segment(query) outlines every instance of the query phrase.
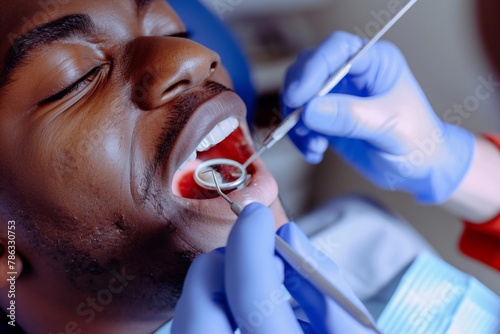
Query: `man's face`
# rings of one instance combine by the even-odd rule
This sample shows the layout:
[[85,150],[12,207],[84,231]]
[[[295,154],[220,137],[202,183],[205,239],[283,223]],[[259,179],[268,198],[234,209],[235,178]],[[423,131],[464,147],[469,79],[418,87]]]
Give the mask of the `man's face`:
[[[167,297],[182,279],[192,256],[223,245],[235,217],[226,202],[195,186],[191,174],[199,159],[222,157],[243,161],[253,153],[245,120],[245,108],[241,100],[225,87],[230,85],[217,54],[183,37],[184,26],[164,0],[112,0],[86,1],[68,0],[50,1],[51,6],[42,6],[43,1],[21,0],[2,4],[1,21],[0,67],[10,78],[0,89],[0,202],[11,219],[18,218],[22,231],[17,244],[35,274],[55,278],[64,276],[81,290],[96,290],[109,279],[109,270],[126,268],[127,273],[136,276],[139,289],[134,297],[138,300],[158,297],[158,307],[171,302]],[[277,198],[277,185],[268,172],[258,160],[250,168],[252,175],[247,187],[230,193],[230,197],[243,204],[258,201],[272,207],[279,225],[285,220]],[[227,139],[210,151],[201,154],[182,171],[177,171],[208,135],[225,137],[236,120],[239,126]]]

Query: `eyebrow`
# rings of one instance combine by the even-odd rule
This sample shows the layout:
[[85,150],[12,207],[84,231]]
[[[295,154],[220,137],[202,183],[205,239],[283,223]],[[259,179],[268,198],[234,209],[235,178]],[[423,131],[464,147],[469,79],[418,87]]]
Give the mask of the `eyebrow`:
[[[19,37],[14,43],[8,52],[5,58],[4,65],[0,79],[0,88],[10,82],[12,74],[35,49],[53,42],[71,37],[75,35],[91,35],[95,30],[95,25],[89,16],[85,14],[75,14],[63,17],[36,27],[35,29]],[[149,1],[147,0],[136,0],[139,1]]]

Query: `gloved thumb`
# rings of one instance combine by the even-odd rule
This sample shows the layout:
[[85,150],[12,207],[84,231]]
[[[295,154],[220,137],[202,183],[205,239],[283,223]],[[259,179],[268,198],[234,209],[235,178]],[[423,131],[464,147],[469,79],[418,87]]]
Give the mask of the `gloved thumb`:
[[[274,218],[269,208],[259,203],[253,203],[245,207],[232,230],[229,237],[226,249],[225,274],[225,285],[227,293],[227,298],[233,315],[242,333],[277,333],[281,332],[292,333],[299,333],[300,327],[294,316],[292,309],[283,297],[278,303],[274,302],[272,296],[279,294],[284,295],[282,285],[284,277],[283,263],[275,256],[274,243],[275,236],[274,227]],[[258,328],[254,328],[254,317],[258,313]]]
[[202,332],[206,332],[206,324],[210,323],[211,329],[211,333],[234,333],[236,326],[233,319],[225,298],[223,274],[224,276],[224,255],[216,251],[207,254],[203,254],[194,260],[190,267],[185,280],[181,296],[176,306],[174,314],[174,320],[171,332],[173,334],[194,334]]
[[[230,249],[234,248],[239,250],[247,247],[250,251],[253,248],[259,248],[251,252],[266,252],[270,254],[274,254],[274,218],[270,209],[266,206],[260,203],[251,203],[244,208],[240,214],[235,225],[232,230],[228,240],[227,248]],[[234,252],[228,251],[229,258]],[[252,240],[257,237],[260,240]],[[256,241],[261,247],[257,247]]]
[[357,139],[370,139],[375,138],[374,134],[386,121],[384,114],[384,109],[380,110],[376,99],[372,98],[364,98],[341,94],[330,94],[323,97],[318,97],[309,102],[305,108],[302,117],[305,126],[311,130],[326,136],[343,137]]

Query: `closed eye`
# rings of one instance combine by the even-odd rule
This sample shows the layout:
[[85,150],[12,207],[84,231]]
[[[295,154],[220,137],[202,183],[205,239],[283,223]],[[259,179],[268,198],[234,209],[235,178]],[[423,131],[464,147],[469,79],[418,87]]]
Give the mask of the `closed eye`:
[[[100,69],[101,65],[94,68],[81,78],[77,81],[61,91],[42,101],[41,104],[46,104],[54,102],[60,100],[71,93],[79,90],[87,84],[92,81]],[[169,35],[166,37],[173,37],[189,39],[191,37],[191,33],[186,31],[187,32],[181,32]]]
[[77,81],[61,91],[42,101],[41,104],[46,104],[60,100],[71,93],[78,91],[83,88],[94,79],[96,75],[101,68],[101,65],[94,68],[81,78]]

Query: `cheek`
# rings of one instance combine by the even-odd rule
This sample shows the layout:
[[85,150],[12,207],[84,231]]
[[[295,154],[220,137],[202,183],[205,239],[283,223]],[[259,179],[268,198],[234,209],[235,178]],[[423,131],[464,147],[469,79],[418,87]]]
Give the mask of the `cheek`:
[[126,149],[126,140],[123,136],[123,131],[112,122],[108,123],[103,119],[90,123],[83,118],[78,117],[70,121],[68,116],[66,120],[56,125],[54,119],[49,122],[40,122],[32,130],[28,140],[22,145],[25,149],[17,174],[18,183],[22,184],[28,194],[33,194],[37,200],[53,207],[67,208],[68,211],[75,210],[75,214],[82,211],[85,206],[88,210],[104,203],[111,208],[123,201],[117,196],[122,196],[124,189],[128,189],[127,183],[127,159],[130,149]]
[[105,128],[100,128],[77,130],[78,137],[70,137],[54,146],[50,147],[51,151],[46,155],[51,157],[49,164],[56,177],[66,182],[86,183],[91,177],[99,181],[104,181],[101,179],[120,175],[120,173],[114,173],[124,164],[126,151],[119,135],[114,133],[114,129]]

